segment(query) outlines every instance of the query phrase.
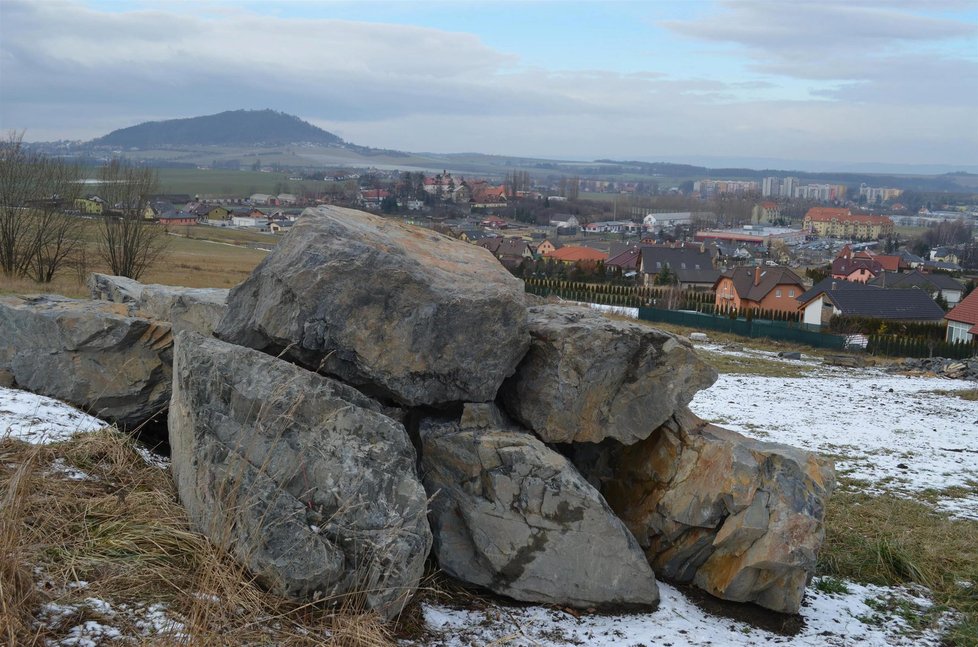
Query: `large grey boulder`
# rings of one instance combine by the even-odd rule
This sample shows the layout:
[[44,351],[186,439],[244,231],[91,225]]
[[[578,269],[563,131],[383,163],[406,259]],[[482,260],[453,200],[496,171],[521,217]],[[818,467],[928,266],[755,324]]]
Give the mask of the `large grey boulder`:
[[273,592],[301,599],[348,598],[388,618],[399,613],[417,587],[432,540],[426,516],[426,496],[416,472],[416,453],[403,425],[382,414],[379,406],[355,389],[265,354],[187,332],[178,333],[174,356],[174,385],[169,420],[172,467],[178,493],[194,525],[219,545],[225,546]]
[[424,484],[431,498],[431,517],[439,566],[453,577],[520,600],[583,607],[647,608],[656,606],[659,598],[654,576],[635,538],[616,517],[596,490],[585,481],[568,461],[528,433],[509,426],[492,404],[467,405],[461,423],[427,420],[421,424]]
[[166,410],[170,397],[172,334],[168,323],[130,316],[126,307],[119,304],[70,299],[52,295],[28,297],[13,296],[0,298],[0,370],[9,371],[19,388],[68,402],[96,416],[118,424],[121,428],[132,429]]
[[229,290],[217,288],[191,288],[153,284],[144,284],[125,277],[94,273],[89,276],[88,286],[93,299],[125,304],[133,315],[169,322],[175,333],[184,330],[191,330],[207,336],[211,334],[225,312]]
[[598,442],[610,437],[628,445],[641,440],[691,401],[696,392],[713,384],[717,378],[716,371],[696,356],[688,341],[660,330],[636,323],[611,319],[589,308],[554,304],[529,307],[531,347],[514,375],[505,382],[500,394],[503,405],[512,416],[532,429],[545,443]]
[[510,275],[487,250],[394,220],[342,207],[307,209],[288,234],[244,282],[231,291],[226,314],[215,333],[221,339],[281,356],[323,373],[333,375],[368,392],[409,406],[492,400],[504,378],[511,374],[529,344],[522,282]]
[[681,582],[689,582],[717,597],[738,602],[751,602],[781,612],[798,613],[807,583],[814,573],[817,553],[824,537],[824,507],[835,484],[832,463],[810,452],[788,446],[755,440],[702,421],[686,410],[670,419],[646,440],[627,447],[611,442],[600,445],[574,445],[575,463],[592,482],[598,485],[611,506],[636,536],[658,576]]

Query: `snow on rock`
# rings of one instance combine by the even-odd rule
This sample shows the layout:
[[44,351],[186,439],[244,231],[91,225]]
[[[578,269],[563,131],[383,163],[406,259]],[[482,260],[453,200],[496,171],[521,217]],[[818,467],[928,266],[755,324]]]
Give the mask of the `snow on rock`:
[[51,398],[15,389],[0,387],[0,438],[9,437],[16,438],[35,444],[44,444],[64,440],[76,433],[102,429],[109,425],[104,421],[88,415],[67,404]]

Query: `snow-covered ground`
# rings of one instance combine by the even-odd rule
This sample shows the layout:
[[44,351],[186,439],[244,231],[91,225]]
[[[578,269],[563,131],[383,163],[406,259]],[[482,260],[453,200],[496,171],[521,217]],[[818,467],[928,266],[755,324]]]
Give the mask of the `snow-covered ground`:
[[803,367],[808,377],[790,378],[724,374],[713,387],[697,393],[690,406],[702,418],[759,439],[788,444],[835,456],[837,473],[864,483],[863,488],[872,492],[884,491],[911,496],[926,492],[941,510],[958,517],[978,519],[978,402],[938,393],[978,388],[975,382],[928,377],[892,375],[875,368],[855,370],[821,365],[810,359],[780,360],[775,354],[756,351],[726,351],[718,346],[702,345],[707,350],[746,357],[753,356]]
[[[784,442],[836,455],[839,471],[865,481],[870,489],[908,493],[978,482],[978,404],[934,391],[974,388],[976,384],[933,378],[891,376],[874,369],[850,370],[822,366],[811,358],[792,361],[756,351],[732,351],[745,356],[760,356],[801,366],[810,377],[785,379],[726,374],[711,388],[696,395],[691,408],[702,417],[765,440]],[[700,645],[719,647],[779,644],[793,646],[851,646],[940,645],[937,631],[907,634],[907,624],[899,614],[882,609],[897,606],[927,608],[926,592],[842,582],[845,592],[827,593],[839,589],[839,582],[820,587],[817,579],[806,597],[801,613],[803,627],[794,635],[777,634],[740,621],[714,615],[693,604],[679,589],[660,583],[662,603],[655,613],[616,615],[573,615],[547,607],[490,605],[477,611],[426,604],[423,612],[432,634],[419,641],[403,641],[404,647],[489,645],[534,646],[544,647],[570,645],[638,647]],[[51,442],[71,434],[101,428],[105,424],[57,401],[0,387],[0,436],[10,435],[34,442]],[[81,623],[63,645],[96,645],[117,637],[111,614],[101,614],[105,621]],[[973,487],[961,497],[936,496],[940,508],[956,515],[978,518],[978,494]],[[169,619],[160,605],[146,602],[144,624],[158,632],[161,617],[166,631],[179,635],[183,627],[178,619]],[[65,618],[71,609],[45,608],[41,618]],[[731,353],[721,348],[707,345],[707,351]],[[903,600],[902,605],[886,605],[886,599]],[[141,608],[124,610],[126,615],[142,613]],[[108,604],[92,598],[85,605]],[[142,626],[128,618],[125,626]]]

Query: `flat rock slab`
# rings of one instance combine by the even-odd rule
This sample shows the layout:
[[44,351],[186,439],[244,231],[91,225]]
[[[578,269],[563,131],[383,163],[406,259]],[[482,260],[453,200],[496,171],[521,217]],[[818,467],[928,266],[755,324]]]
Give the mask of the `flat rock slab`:
[[382,414],[381,407],[355,389],[265,354],[187,332],[177,334],[174,361],[174,386],[169,418],[172,465],[178,493],[194,525],[217,544],[227,548],[274,593],[301,599],[345,599],[388,618],[400,613],[418,585],[432,541],[426,515],[426,495],[416,472],[416,452],[402,424]]
[[545,443],[598,442],[610,437],[628,445],[641,440],[690,402],[696,392],[713,384],[717,378],[716,371],[696,356],[687,340],[645,325],[610,319],[588,308],[553,304],[529,307],[530,349],[512,377],[506,381],[501,391],[501,401],[509,414],[532,429]]
[[60,296],[45,295],[30,297],[0,297],[0,328],[3,332],[0,348],[0,370],[7,370],[20,388],[70,403],[93,415],[115,423],[125,429],[132,429],[166,410],[170,397],[172,346],[171,328],[168,323],[130,316],[127,308],[119,304],[70,299]]
[[191,288],[153,284],[144,284],[125,277],[94,273],[89,276],[88,286],[93,299],[125,304],[132,315],[165,321],[171,324],[174,333],[184,330],[192,330],[206,336],[211,334],[225,312],[229,290],[217,288]]
[[578,607],[653,608],[659,601],[656,581],[639,545],[596,490],[579,475],[572,464],[530,434],[509,426],[492,404],[467,405],[461,423],[428,420],[422,423],[424,484],[431,498],[431,516],[437,557],[441,568],[453,577],[519,600]]
[[228,311],[215,332],[220,339],[291,359],[310,369],[335,376],[367,392],[409,406],[492,400],[503,380],[512,373],[529,344],[523,283],[509,274],[487,250],[427,230],[351,209],[327,207],[306,210],[275,250],[265,258],[248,279],[230,292]]
[[591,481],[600,485],[601,492],[642,545],[657,575],[676,581],[689,582],[717,597],[738,602],[751,602],[781,612],[798,613],[807,582],[814,573],[817,553],[824,537],[824,507],[836,481],[831,463],[812,453],[788,446],[758,441],[701,421],[687,411],[674,417],[644,441],[628,447],[609,443],[599,447],[576,445],[575,463]]

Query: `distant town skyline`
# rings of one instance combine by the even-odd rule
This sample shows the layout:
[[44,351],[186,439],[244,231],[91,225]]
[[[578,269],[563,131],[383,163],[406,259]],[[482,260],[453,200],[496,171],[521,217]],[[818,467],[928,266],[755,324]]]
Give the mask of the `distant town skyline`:
[[978,0],[881,0],[637,2],[290,1],[256,2],[149,0],[1,0],[0,5],[0,129],[25,132],[26,140],[89,139],[144,121],[197,116],[227,110],[269,108],[296,115],[355,144],[420,152],[467,152],[583,160],[600,158],[684,161],[738,159],[819,160],[844,166],[868,163],[973,167],[978,164]]

